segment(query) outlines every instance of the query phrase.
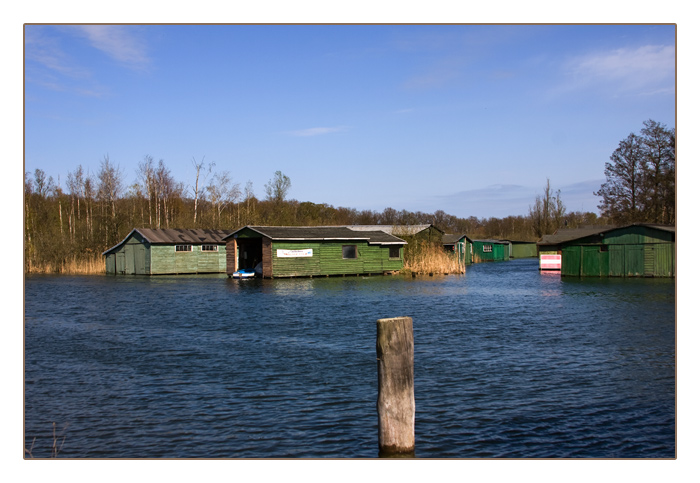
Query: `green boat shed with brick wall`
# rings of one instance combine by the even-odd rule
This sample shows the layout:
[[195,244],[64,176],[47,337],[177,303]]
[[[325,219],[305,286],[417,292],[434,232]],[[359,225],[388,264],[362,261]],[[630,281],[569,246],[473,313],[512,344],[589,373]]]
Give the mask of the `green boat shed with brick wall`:
[[633,224],[624,226],[585,227],[567,230],[558,230],[555,234],[544,237],[538,244],[540,251],[556,252],[561,254],[561,276],[598,277],[675,277],[676,271],[675,242],[675,226],[648,224]]
[[357,231],[344,226],[332,227],[290,227],[268,226],[246,226],[225,237],[227,258],[226,273],[230,276],[241,270],[255,270],[264,278],[305,277],[343,275],[379,274],[394,272],[403,269],[403,249],[405,241],[380,230],[374,231],[367,230]]
[[226,265],[225,237],[231,231],[200,229],[159,229],[139,228],[131,231],[122,242],[104,252],[106,274],[134,274],[139,275],[225,273]]

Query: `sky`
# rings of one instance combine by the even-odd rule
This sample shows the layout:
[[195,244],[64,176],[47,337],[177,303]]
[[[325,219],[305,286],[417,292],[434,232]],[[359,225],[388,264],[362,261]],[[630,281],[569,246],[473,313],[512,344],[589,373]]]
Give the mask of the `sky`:
[[599,198],[593,194],[605,180],[604,167],[620,141],[652,119],[673,128],[676,120],[676,25],[393,25],[69,25],[24,25],[24,171],[40,169],[62,183],[80,165],[94,175],[105,158],[120,169],[126,186],[137,181],[137,166],[147,155],[164,162],[175,179],[191,187],[195,180],[194,162],[215,163],[214,172],[228,171],[242,189],[249,180],[257,197],[265,198],[265,185],[279,169],[292,180],[288,199],[382,212],[385,208],[481,218],[526,215],[548,180],[570,211],[598,211]]

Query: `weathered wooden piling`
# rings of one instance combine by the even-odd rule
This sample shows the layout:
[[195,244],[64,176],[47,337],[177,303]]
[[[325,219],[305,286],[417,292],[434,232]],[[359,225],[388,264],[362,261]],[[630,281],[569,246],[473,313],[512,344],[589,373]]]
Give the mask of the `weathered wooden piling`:
[[412,318],[408,317],[377,319],[377,340],[376,345],[378,373],[378,401],[377,399],[379,443],[380,456],[404,455],[413,456],[415,449],[415,437],[414,433],[415,417],[414,382],[414,348]]

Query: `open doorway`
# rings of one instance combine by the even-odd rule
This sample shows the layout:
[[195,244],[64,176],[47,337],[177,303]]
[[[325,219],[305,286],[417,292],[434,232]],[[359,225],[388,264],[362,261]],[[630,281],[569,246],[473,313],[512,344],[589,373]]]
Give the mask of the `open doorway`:
[[238,270],[253,270],[258,264],[262,262],[262,238],[248,238],[240,239],[237,240],[238,250]]

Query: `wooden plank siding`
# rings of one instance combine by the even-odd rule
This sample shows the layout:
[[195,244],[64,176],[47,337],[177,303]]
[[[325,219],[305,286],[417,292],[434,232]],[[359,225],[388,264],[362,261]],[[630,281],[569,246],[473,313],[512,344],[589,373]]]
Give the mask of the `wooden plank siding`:
[[535,242],[528,243],[522,242],[511,242],[511,246],[512,250],[510,257],[515,259],[526,258],[532,258],[537,257],[537,246]]
[[[403,269],[403,248],[399,259],[389,259],[389,247],[367,245],[348,241],[349,242],[318,243],[300,242],[272,242],[270,246],[272,265],[272,277],[299,277],[349,275],[362,274],[376,274]],[[313,257],[289,258],[282,258],[277,256],[277,249],[286,250],[313,249]],[[343,259],[343,246],[355,245],[357,249],[357,259]],[[265,248],[263,244],[263,254],[265,254]],[[263,260],[263,268],[267,265]]]
[[159,245],[153,245],[150,250],[151,254],[151,268],[150,273],[154,275],[161,274],[211,273],[223,273],[226,269],[226,255],[224,246],[219,246],[217,252],[206,252],[202,251],[202,247],[197,245],[192,245],[192,251],[187,251],[177,252],[175,246]]
[[642,225],[634,225],[616,229],[612,229],[596,235],[588,236],[562,243],[562,276],[599,277],[675,277],[675,232]]
[[[226,272],[231,277],[243,262],[244,251],[262,261],[262,278],[307,277],[345,275],[376,274],[397,271],[403,269],[404,241],[384,232],[354,231],[346,227],[265,227],[254,226],[242,228],[226,237],[227,257]],[[356,258],[343,258],[344,250],[348,246],[355,246]],[[391,258],[392,249],[398,252],[399,257]]]
[[[104,253],[106,270],[107,274],[146,275],[177,274],[226,273],[226,252],[224,243],[217,238],[223,236],[223,232],[215,233],[211,230],[174,230],[134,229],[121,243]],[[191,251],[176,251],[176,245],[187,245],[191,247]],[[182,236],[168,244],[160,237]],[[215,250],[203,250],[204,245],[217,247]],[[192,237],[202,237],[197,239]]]
[[472,253],[473,263],[477,263],[493,261],[502,261],[509,260],[510,256],[509,247],[507,243],[494,240],[472,240],[473,254]]

